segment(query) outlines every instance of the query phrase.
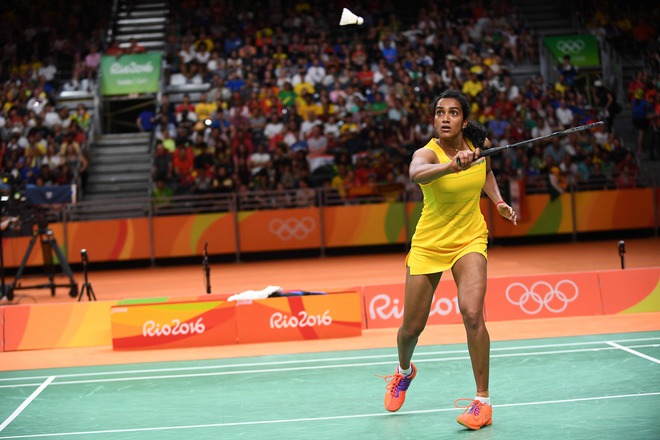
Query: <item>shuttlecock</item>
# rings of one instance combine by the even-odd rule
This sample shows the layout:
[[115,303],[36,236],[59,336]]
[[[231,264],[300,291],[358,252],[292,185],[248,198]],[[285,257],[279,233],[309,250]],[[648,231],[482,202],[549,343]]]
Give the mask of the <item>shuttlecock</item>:
[[355,24],[362,25],[365,20],[361,17],[356,15],[346,8],[343,9],[340,21],[340,26],[351,25]]

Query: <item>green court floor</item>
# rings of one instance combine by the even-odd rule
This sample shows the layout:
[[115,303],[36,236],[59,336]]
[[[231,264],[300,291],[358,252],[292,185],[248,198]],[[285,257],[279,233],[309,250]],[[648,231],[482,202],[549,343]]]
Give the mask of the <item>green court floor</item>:
[[453,439],[595,439],[656,440],[660,439],[660,331],[562,338],[493,342],[491,354],[491,396],[493,403],[493,424],[479,431],[468,431],[454,421],[460,410],[452,405],[456,398],[474,396],[474,384],[465,345],[419,346],[413,359],[419,371],[408,392],[404,408],[391,415],[383,407],[385,381],[377,376],[391,374],[396,364],[396,348],[261,357],[4,372],[0,376],[0,439],[35,438],[91,439]]

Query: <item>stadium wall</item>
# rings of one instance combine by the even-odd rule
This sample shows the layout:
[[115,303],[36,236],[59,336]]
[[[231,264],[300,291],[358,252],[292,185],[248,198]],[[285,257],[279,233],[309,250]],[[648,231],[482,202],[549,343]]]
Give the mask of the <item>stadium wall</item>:
[[[0,307],[2,350],[6,351],[95,346],[111,346],[119,350],[202,346],[332,338],[359,336],[363,329],[391,328],[400,326],[403,309],[404,284],[370,285],[341,290],[330,291],[325,295],[316,295],[235,301],[228,301],[229,294],[202,295],[185,298],[158,298],[111,301],[8,305]],[[487,321],[496,321],[558,317],[586,316],[660,311],[660,268],[633,269],[489,278],[484,314]],[[456,288],[452,280],[442,280],[433,301],[429,325],[460,323],[461,319],[457,305]]]
[[[49,225],[70,264],[80,263],[80,249],[87,249],[91,262],[116,262],[136,260],[192,257],[201,255],[207,242],[209,255],[288,251],[398,244],[405,244],[409,242],[422,209],[422,202],[360,204],[289,209],[213,213],[59,223]],[[658,229],[658,205],[660,201],[660,191],[649,188],[566,193],[551,201],[549,194],[531,194],[515,202],[520,218],[517,227],[500,217],[486,197],[481,200],[481,207],[491,235],[494,239],[640,229]],[[6,268],[19,267],[27,252],[30,236],[3,239],[4,263]],[[28,257],[26,266],[44,265],[41,253],[32,251]]]

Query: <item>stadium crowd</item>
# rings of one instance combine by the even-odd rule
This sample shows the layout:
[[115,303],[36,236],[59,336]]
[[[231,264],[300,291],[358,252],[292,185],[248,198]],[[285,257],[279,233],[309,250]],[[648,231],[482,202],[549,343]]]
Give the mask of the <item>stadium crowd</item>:
[[0,150],[2,154],[2,185],[4,190],[19,191],[29,185],[46,186],[69,185],[75,183],[85,185],[87,177],[89,136],[92,120],[91,110],[82,104],[74,108],[58,105],[57,96],[66,83],[72,82],[76,70],[90,79],[95,77],[101,54],[94,49],[100,47],[111,1],[96,1],[56,2],[36,0],[30,2],[8,1],[0,4],[0,19],[3,24],[0,34],[0,89]]
[[[208,91],[173,103],[165,93],[159,106],[138,116],[137,129],[154,132],[153,192],[160,202],[175,194],[254,193],[263,190],[290,190],[296,194],[261,201],[264,206],[305,206],[316,203],[314,188],[324,187],[346,201],[367,197],[394,200],[420,198],[419,188],[408,180],[407,165],[413,152],[434,136],[431,105],[435,96],[447,88],[461,89],[471,102],[473,119],[484,125],[494,146],[508,144],[606,118],[607,126],[492,156],[494,169],[504,192],[510,179],[525,181],[529,190],[560,194],[572,184],[593,189],[636,186],[640,153],[656,158],[659,106],[654,102],[660,83],[657,27],[648,26],[657,9],[634,11],[583,0],[584,10],[594,9],[594,19],[583,16],[583,25],[591,32],[624,48],[634,44],[648,62],[627,87],[629,96],[616,99],[601,79],[580,88],[574,80],[580,73],[567,58],[557,67],[558,80],[551,84],[539,74],[517,84],[511,73],[511,65],[538,63],[537,38],[511,1],[495,2],[476,0],[458,5],[428,0],[415,10],[402,10],[399,2],[358,3],[353,9],[366,19],[364,27],[338,28],[339,8],[332,2],[305,0],[252,5],[219,0],[172,0],[164,54],[167,85],[210,84]],[[21,8],[0,7],[4,23],[14,23],[2,32],[2,108],[0,119],[2,133],[3,177],[19,184],[62,184],[71,182],[76,169],[84,178],[88,164],[86,157],[89,109],[57,106],[56,92],[93,86],[101,54],[139,53],[144,50],[136,40],[126,49],[104,39],[109,1],[81,1],[41,10],[47,1],[39,0]],[[639,144],[625,146],[612,124],[623,106],[631,106]]]

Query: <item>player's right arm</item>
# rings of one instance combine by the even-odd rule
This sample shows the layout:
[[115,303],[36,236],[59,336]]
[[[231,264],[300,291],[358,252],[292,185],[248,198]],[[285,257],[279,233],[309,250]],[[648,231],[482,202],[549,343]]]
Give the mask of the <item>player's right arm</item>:
[[438,163],[438,157],[430,148],[421,148],[414,153],[408,170],[408,174],[413,182],[423,185],[433,181],[438,178],[448,174],[455,173],[466,170],[472,166],[479,156],[479,149],[474,152],[467,150],[462,151],[454,156],[450,162],[444,163]]
[[426,184],[442,176],[459,171],[459,170],[455,168],[454,161],[446,163],[439,163],[436,154],[431,150],[427,148],[421,148],[414,153],[409,168],[409,176],[412,181],[418,184]]

